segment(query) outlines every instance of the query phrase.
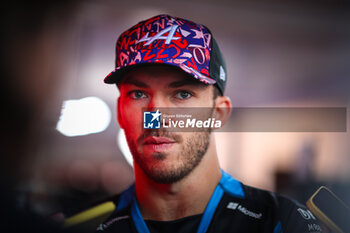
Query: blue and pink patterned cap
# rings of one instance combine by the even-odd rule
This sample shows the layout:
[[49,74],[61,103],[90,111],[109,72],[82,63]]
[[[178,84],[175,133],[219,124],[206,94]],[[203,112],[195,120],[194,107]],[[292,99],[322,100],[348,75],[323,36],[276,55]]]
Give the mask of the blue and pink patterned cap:
[[226,82],[226,69],[225,62],[217,44],[208,28],[202,25],[183,19],[166,15],[158,15],[139,23],[121,34],[116,44],[116,68],[104,80],[105,83],[118,83],[126,71],[139,64],[155,63],[172,65],[178,67],[200,81],[206,84],[216,84],[223,95]]

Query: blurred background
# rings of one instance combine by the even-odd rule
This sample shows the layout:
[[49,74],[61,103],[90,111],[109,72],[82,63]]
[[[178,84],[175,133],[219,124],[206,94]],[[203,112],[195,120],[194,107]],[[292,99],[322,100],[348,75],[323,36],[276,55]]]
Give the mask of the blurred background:
[[[2,52],[3,72],[1,80],[2,109],[1,124],[1,180],[4,184],[3,190],[15,189],[16,193],[16,204],[21,208],[27,208],[43,215],[48,215],[58,211],[72,211],[94,201],[119,193],[131,184],[134,178],[122,133],[117,123],[115,110],[118,91],[115,85],[103,84],[104,77],[114,69],[115,43],[121,33],[141,20],[164,13],[188,19],[205,25],[210,28],[226,59],[228,78],[226,93],[231,99],[234,107],[343,107],[350,109],[350,13],[348,5],[333,1],[305,1],[298,3],[291,1],[268,1],[190,0],[164,1],[160,0],[144,1],[80,1],[25,2],[14,2],[2,7]],[[304,203],[319,185],[326,185],[349,204],[350,188],[350,136],[348,127],[346,132],[271,132],[261,133],[247,132],[217,133],[217,147],[222,168],[239,180],[249,185],[278,192],[295,198]]]

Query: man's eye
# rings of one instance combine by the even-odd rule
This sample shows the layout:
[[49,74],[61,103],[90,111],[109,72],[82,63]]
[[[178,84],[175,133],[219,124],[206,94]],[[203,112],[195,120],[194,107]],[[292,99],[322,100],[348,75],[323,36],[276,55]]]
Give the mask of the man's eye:
[[181,99],[187,99],[193,96],[192,95],[191,93],[187,91],[181,90],[182,91],[178,91],[175,96],[176,98]]
[[145,98],[146,96],[146,94],[142,91],[137,90],[129,92],[129,96],[133,99],[138,99]]

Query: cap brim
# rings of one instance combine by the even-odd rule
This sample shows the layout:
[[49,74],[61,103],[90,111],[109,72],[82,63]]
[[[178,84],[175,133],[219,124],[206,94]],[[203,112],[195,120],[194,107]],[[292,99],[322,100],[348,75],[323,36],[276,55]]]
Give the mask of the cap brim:
[[117,68],[108,74],[104,79],[104,83],[108,84],[112,84],[120,82],[123,75],[127,72],[136,67],[151,65],[157,64],[170,66],[174,67],[178,67],[181,70],[189,74],[194,78],[198,80],[203,83],[211,85],[216,83],[216,80],[213,79],[199,72],[194,69],[183,64],[177,65],[165,63],[138,63],[140,64],[135,64],[120,68],[120,69]]

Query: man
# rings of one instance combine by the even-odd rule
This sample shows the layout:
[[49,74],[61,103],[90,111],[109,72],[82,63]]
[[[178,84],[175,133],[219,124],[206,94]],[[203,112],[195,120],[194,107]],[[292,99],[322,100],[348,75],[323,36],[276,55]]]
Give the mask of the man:
[[97,230],[108,232],[299,232],[322,232],[314,216],[303,206],[293,201],[269,192],[249,187],[236,180],[220,169],[215,146],[215,135],[208,130],[200,132],[173,132],[165,128],[155,129],[142,128],[144,111],[153,111],[154,118],[158,117],[158,108],[210,108],[217,119],[225,122],[229,115],[231,104],[229,98],[223,95],[226,81],[226,70],[224,61],[218,46],[209,30],[204,26],[182,19],[166,15],[159,15],[139,23],[122,34],[117,41],[116,50],[116,69],[105,78],[105,83],[116,83],[120,91],[118,102],[118,122],[125,132],[128,144],[134,159],[135,184],[120,195],[116,210]]

